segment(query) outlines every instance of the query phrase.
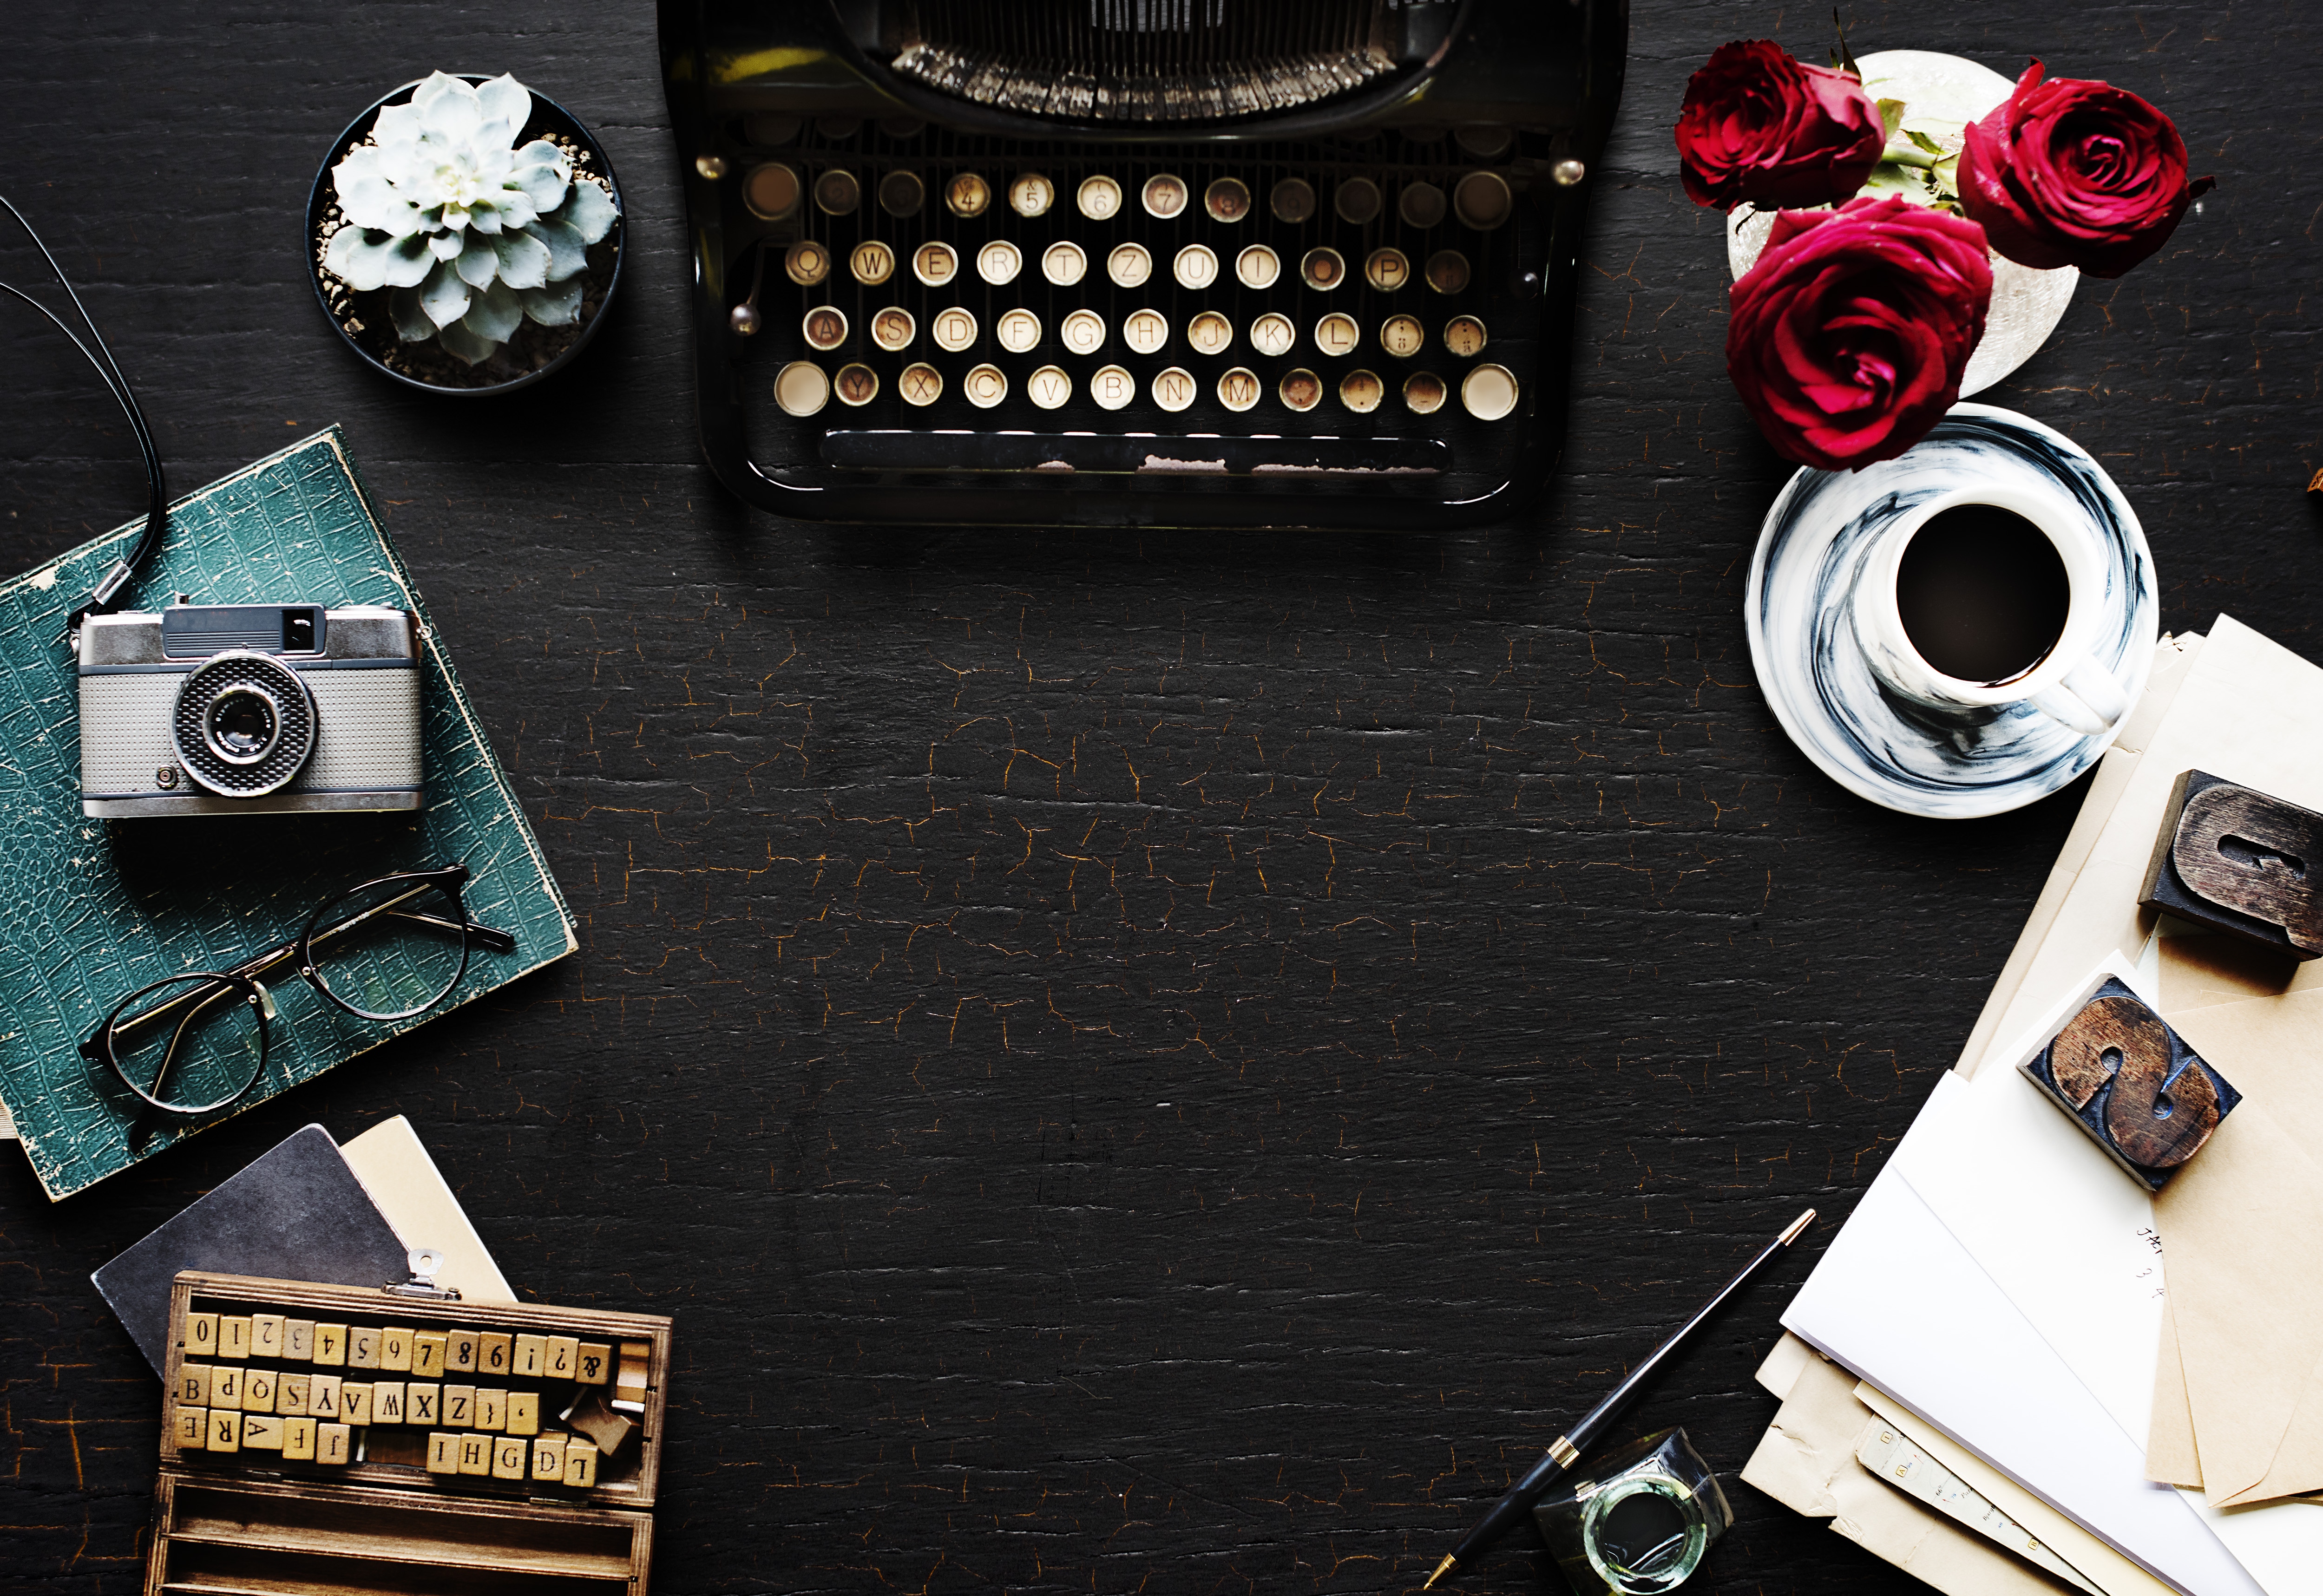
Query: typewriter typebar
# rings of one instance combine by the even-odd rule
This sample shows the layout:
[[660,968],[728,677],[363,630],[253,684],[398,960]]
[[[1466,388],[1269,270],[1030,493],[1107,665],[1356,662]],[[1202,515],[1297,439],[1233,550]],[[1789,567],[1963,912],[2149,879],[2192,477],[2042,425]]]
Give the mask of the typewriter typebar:
[[1627,0],[661,0],[659,34],[695,253],[693,310],[700,436],[717,476],[751,504],[804,519],[878,523],[1434,528],[1500,519],[1535,496],[1561,454],[1583,219],[1622,81]]

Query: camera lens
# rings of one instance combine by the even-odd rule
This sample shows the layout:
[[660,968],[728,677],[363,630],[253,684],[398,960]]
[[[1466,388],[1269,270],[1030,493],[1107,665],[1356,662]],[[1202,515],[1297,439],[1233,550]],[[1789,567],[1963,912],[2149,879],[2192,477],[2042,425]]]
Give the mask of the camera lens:
[[213,701],[206,718],[207,738],[219,757],[235,764],[250,764],[262,758],[279,736],[280,723],[273,702],[262,692],[245,685],[230,689]]
[[230,650],[212,656],[187,674],[179,690],[170,720],[171,741],[184,772],[209,793],[230,798],[262,797],[279,791],[298,777],[315,750],[318,717],[313,696],[298,674],[273,656],[252,651]]

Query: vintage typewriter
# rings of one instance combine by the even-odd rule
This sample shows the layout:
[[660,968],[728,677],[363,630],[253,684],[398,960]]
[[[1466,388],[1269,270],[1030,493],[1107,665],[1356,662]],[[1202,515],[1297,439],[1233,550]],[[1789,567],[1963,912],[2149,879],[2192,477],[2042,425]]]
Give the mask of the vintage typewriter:
[[716,474],[748,502],[791,517],[851,522],[1440,528],[1501,518],[1537,492],[1560,454],[1584,211],[1622,83],[1627,0],[661,0],[660,44],[690,214],[700,431]]

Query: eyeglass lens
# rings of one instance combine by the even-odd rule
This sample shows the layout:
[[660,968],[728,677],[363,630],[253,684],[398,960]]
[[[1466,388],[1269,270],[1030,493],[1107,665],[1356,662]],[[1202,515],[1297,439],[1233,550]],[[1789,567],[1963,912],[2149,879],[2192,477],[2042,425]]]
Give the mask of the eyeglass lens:
[[170,979],[142,995],[115,1016],[109,1040],[112,1057],[121,1074],[152,1098],[184,1112],[221,1105],[241,1096],[256,1078],[265,1055],[259,1021],[246,991],[202,973]]
[[431,1007],[452,990],[463,973],[467,950],[461,906],[445,889],[404,879],[368,884],[335,901],[317,916],[310,942],[316,977],[334,998],[362,1014],[373,1018],[404,1018]]

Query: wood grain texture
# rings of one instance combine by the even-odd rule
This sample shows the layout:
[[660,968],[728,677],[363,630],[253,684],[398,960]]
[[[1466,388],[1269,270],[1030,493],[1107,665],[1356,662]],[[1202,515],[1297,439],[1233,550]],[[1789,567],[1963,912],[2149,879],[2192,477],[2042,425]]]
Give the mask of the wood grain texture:
[[[1681,0],[1639,6],[1623,112],[1591,225],[1567,460],[1551,499],[1520,525],[1451,538],[904,533],[811,529],[745,513],[705,477],[691,439],[676,179],[644,8],[152,6],[30,0],[0,22],[0,185],[48,230],[143,395],[180,489],[342,421],[582,922],[582,953],[60,1206],[0,1158],[0,1562],[19,1591],[131,1591],[142,1568],[162,1394],[86,1280],[90,1270],[307,1120],[344,1135],[409,1113],[507,1273],[530,1298],[675,1315],[678,1331],[656,1543],[657,1591],[1362,1591],[1412,1590],[1472,1515],[1799,1206],[1827,1215],[1799,1251],[1818,1253],[1958,1048],[2066,830],[2080,789],[1990,821],[1915,822],[1846,796],[1790,748],[1752,683],[1739,607],[1753,534],[1787,470],[1758,438],[1722,375],[1725,269],[1721,219],[1683,197],[1668,134],[1686,74],[1727,37],[1763,32],[1819,58],[1823,11]],[[2323,582],[2305,482],[2323,462],[2316,194],[2323,21],[2300,5],[1956,4],[1853,5],[1855,48],[1914,46],[2113,79],[2164,105],[2219,184],[2164,252],[2116,283],[2086,282],[2049,347],[1988,398],[2068,432],[2124,484],[2154,546],[2170,628],[2204,628],[2221,609],[2312,655]],[[631,203],[631,261],[612,325],[571,371],[506,400],[450,404],[392,390],[336,348],[300,275],[298,217],[321,151],[355,108],[430,68],[514,71],[596,124]],[[1806,1256],[1752,1289],[1644,1398],[1635,1426],[1685,1426],[1739,1513],[1702,1588],[1768,1596],[1918,1588],[1732,1480],[1776,1406],[1749,1379]],[[0,566],[16,570],[137,510],[142,485],[120,418],[52,334],[0,316]],[[1556,1590],[1545,1554],[1513,1543],[1459,1582],[1469,1592]],[[263,868],[258,832],[217,826],[189,868]]]

